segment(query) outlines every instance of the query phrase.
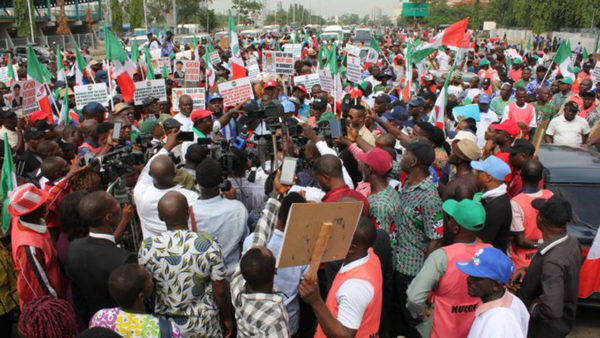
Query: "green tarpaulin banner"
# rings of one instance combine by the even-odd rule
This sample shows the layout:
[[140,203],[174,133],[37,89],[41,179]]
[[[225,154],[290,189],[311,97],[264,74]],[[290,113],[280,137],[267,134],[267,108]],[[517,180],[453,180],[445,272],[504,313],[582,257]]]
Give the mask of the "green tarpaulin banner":
[[409,17],[426,17],[428,14],[428,4],[426,3],[403,3],[402,12],[402,16]]

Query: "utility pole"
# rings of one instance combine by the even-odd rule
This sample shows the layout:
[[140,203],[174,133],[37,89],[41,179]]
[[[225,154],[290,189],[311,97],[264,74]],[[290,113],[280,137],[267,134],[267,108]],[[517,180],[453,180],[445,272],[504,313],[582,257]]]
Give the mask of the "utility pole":
[[176,0],[173,0],[173,19],[174,33],[176,36],[177,32],[177,13],[176,4]]

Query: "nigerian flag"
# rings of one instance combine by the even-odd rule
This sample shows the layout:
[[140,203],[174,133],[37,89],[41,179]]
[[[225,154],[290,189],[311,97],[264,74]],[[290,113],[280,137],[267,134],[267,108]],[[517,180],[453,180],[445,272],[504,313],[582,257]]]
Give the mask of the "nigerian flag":
[[560,45],[554,57],[553,62],[557,63],[559,67],[561,74],[565,77],[570,77],[571,79],[575,79],[575,73],[574,75],[570,68],[571,62],[571,56],[572,58],[570,44],[567,40],[563,40]]
[[371,37],[368,51],[364,64],[364,70],[368,69],[371,64],[377,63],[378,57],[379,59],[379,53],[381,53],[381,49],[376,39],[372,37]]
[[4,144],[4,158],[2,166],[2,172],[0,180],[0,199],[2,203],[2,218],[1,229],[3,234],[6,234],[9,228],[11,220],[11,217],[7,210],[9,203],[9,194],[13,189],[17,187],[16,174],[15,167],[13,161],[11,148],[8,141],[8,137],[5,132],[3,136]]
[[152,58],[148,49],[146,45],[143,50],[145,58],[146,66],[146,80],[153,80],[156,78],[155,77],[152,65]]
[[589,58],[589,54],[586,48],[584,46],[583,51],[582,59],[585,63],[585,60]]
[[168,79],[169,75],[169,74],[166,63],[163,63],[162,71],[162,75],[161,73],[163,79]]
[[135,63],[137,64],[138,61],[140,56],[139,52],[139,48],[138,44],[137,39],[134,39],[132,43],[131,54],[131,60]]

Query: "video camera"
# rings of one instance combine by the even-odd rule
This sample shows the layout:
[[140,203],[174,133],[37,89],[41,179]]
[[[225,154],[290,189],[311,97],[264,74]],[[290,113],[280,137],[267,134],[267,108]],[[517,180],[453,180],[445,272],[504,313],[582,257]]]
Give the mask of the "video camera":
[[125,174],[133,172],[133,165],[140,165],[145,163],[145,157],[143,152],[135,150],[130,144],[126,146],[120,146],[108,153],[97,157],[88,156],[84,157],[84,163],[92,168],[97,169],[104,184],[108,184]]

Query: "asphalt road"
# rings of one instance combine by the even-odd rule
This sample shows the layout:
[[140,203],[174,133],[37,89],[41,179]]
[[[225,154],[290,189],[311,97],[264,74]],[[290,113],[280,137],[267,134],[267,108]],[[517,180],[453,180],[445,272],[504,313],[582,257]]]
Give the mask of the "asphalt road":
[[600,316],[600,309],[596,309],[580,307],[577,312],[576,323],[574,330],[567,336],[570,338],[579,338],[600,337],[600,322],[598,319]]

